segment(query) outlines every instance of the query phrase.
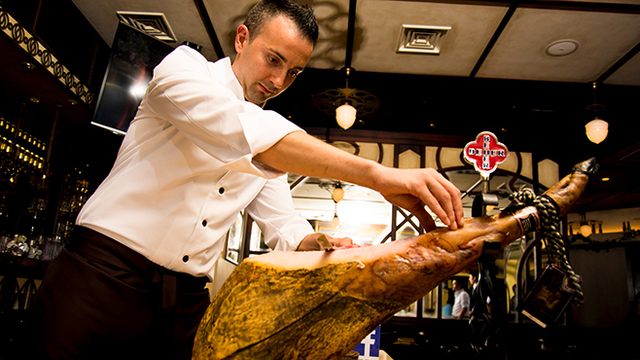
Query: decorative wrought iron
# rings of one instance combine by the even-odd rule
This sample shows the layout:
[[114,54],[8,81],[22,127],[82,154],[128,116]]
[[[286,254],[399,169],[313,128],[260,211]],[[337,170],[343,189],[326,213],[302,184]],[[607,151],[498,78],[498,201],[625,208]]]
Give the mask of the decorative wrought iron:
[[344,104],[349,104],[357,110],[357,116],[363,116],[372,113],[379,108],[380,104],[378,97],[364,90],[349,88],[348,82],[350,73],[352,69],[347,67],[342,69],[346,72],[346,86],[343,88],[329,89],[317,94],[313,95],[312,100],[313,107],[330,115],[335,115],[336,108]]

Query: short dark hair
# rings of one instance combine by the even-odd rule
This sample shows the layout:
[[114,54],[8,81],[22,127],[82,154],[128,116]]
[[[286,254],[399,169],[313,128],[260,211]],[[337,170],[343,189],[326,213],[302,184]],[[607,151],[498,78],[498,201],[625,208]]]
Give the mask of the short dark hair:
[[[259,34],[266,21],[278,15],[284,15],[293,21],[303,36],[306,38],[315,46],[318,38],[319,31],[317,22],[313,12],[313,9],[306,5],[301,5],[292,0],[263,0],[253,6],[247,15],[244,25],[249,29],[249,33],[255,35]],[[250,35],[250,42],[253,38]]]
[[467,288],[468,282],[468,276],[467,278],[460,276],[456,276],[452,278],[454,279],[452,280],[456,280],[456,281],[460,286],[463,289]]

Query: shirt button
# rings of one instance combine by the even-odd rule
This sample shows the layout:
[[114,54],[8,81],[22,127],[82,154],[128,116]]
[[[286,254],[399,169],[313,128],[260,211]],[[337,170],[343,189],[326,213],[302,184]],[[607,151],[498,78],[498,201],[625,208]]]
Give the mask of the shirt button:
[[183,256],[182,260],[185,264],[186,263],[189,261],[189,257],[190,256],[187,255]]
[[222,194],[220,195],[224,194],[225,190],[224,187],[220,187],[222,188],[219,188],[219,194]]
[[202,226],[205,227],[207,226],[207,220],[203,220],[202,222]]

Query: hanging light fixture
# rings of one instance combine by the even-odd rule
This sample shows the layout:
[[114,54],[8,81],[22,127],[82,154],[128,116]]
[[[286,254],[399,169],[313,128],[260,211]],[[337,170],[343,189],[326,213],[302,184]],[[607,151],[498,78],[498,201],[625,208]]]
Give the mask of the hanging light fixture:
[[584,238],[588,238],[594,234],[603,234],[603,221],[599,220],[586,220],[586,211],[583,209],[579,210],[580,219],[575,221],[568,222],[569,231],[569,235],[573,236],[576,235],[580,235]]
[[342,128],[346,130],[351,127],[354,123],[356,119],[357,111],[354,107],[346,103],[336,108],[336,118],[338,125]]
[[319,187],[328,191],[331,193],[331,198],[334,203],[334,216],[331,221],[332,227],[337,228],[340,224],[340,220],[337,214],[337,207],[339,202],[343,200],[345,192],[342,183],[338,181],[330,183],[320,183]]
[[607,122],[596,117],[595,119],[591,121],[585,126],[588,139],[592,142],[598,144],[602,142],[606,138],[608,134],[608,124]]
[[349,0],[347,39],[345,61],[345,66],[341,70],[345,71],[346,79],[346,88],[329,89],[312,97],[312,103],[318,109],[330,115],[335,115],[338,125],[345,130],[349,129],[356,121],[357,116],[363,116],[373,112],[379,107],[379,103],[378,98],[367,91],[349,88],[349,77],[354,70],[351,66],[351,62],[353,49],[353,41],[355,33],[356,0]]
[[604,106],[600,104],[597,104],[596,97],[596,82],[593,82],[594,104],[587,107],[587,109],[595,112],[596,114],[595,119],[591,121],[585,126],[588,139],[593,143],[598,144],[602,142],[607,137],[608,133],[608,123],[603,120],[598,118],[597,114],[598,110],[604,110]]
[[332,192],[332,200],[337,203],[341,201],[344,197],[344,189],[342,188],[342,184],[339,182],[337,182],[333,191]]
[[338,202],[340,202],[344,197],[344,191],[340,182],[336,182],[334,186],[335,186],[334,190],[332,192],[332,199],[334,202],[334,216],[332,220],[332,225],[335,229],[336,228],[340,225],[340,220],[337,214],[337,208]]
[[340,224],[340,220],[337,214],[337,203],[335,203],[335,207],[334,216],[331,222],[333,228],[337,228]]
[[354,89],[349,87],[349,78],[354,70],[348,66],[342,69],[345,73],[346,85],[344,88],[329,89],[312,97],[313,104],[317,109],[330,115],[334,115],[339,126],[346,130],[350,128],[355,123],[358,116],[363,116],[372,113],[378,108],[380,104],[377,97],[364,90]]
[[580,233],[581,235],[585,237],[589,237],[593,232],[592,225],[588,222],[586,220],[586,214],[585,212],[581,213]]
[[581,235],[585,237],[589,237],[592,233],[592,226],[587,223],[583,223],[580,227],[580,231]]

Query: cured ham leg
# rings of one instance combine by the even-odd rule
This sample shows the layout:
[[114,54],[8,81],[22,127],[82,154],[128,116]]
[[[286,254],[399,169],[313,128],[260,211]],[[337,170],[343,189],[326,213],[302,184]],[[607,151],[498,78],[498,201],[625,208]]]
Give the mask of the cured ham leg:
[[[193,359],[339,359],[385,320],[422,297],[443,281],[472,265],[481,255],[485,242],[499,242],[503,247],[532,230],[530,224],[538,224],[536,207],[526,206],[512,212],[477,218],[465,219],[465,226],[456,230],[440,228],[419,236],[373,246],[313,252],[273,252],[244,260],[229,277],[213,300],[201,322],[196,337],[193,354]],[[556,204],[558,215],[562,216],[581,195],[589,180],[589,174],[595,171],[595,160],[591,159],[577,165],[571,173],[543,194]]]

